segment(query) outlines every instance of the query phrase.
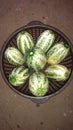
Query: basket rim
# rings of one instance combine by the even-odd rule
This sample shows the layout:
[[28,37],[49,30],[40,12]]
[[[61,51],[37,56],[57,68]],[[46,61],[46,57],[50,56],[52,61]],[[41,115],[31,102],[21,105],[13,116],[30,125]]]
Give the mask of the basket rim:
[[[2,60],[4,50],[7,44],[11,39],[12,37],[13,39],[13,35],[14,36],[21,31],[27,29],[32,28],[36,27],[35,28],[39,27],[43,28],[41,27],[48,29],[50,29],[56,32],[63,37],[64,37],[64,38],[70,46],[72,53],[73,56],[73,45],[69,39],[63,32],[56,28],[52,26],[44,24],[40,22],[42,24],[35,24],[34,20],[33,22],[32,20],[33,24],[31,25],[30,23],[26,25],[19,28],[12,33],[7,39],[4,43],[1,49],[0,56],[1,62],[0,63],[0,67],[1,69],[0,70],[3,78],[7,85],[13,90],[15,90],[13,91],[24,97],[31,99],[37,99],[35,100],[39,99],[43,99],[47,98],[47,99],[58,94],[62,91],[69,85],[73,78],[73,72],[72,70],[71,74],[69,78],[63,87],[62,87],[57,91],[49,95],[47,95],[40,97],[33,96],[27,95],[17,90],[16,88],[12,87],[12,85],[10,85],[10,84],[6,78],[4,73],[2,64],[3,58]],[[73,59],[72,61],[72,67],[73,65]]]

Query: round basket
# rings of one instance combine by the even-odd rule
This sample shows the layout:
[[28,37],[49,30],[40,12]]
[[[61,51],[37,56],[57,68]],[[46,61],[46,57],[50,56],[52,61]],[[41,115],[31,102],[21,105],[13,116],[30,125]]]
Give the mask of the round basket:
[[[31,22],[25,26],[22,27],[17,30],[11,34],[4,44],[1,51],[1,72],[3,77],[5,81],[8,85],[11,88],[16,92],[21,95],[32,100],[33,101],[37,103],[42,103],[46,101],[51,97],[62,91],[64,88],[68,86],[71,81],[71,80],[73,76],[73,47],[70,41],[62,32],[55,28],[51,26],[47,25],[44,24],[38,21],[34,21],[32,22]],[[12,65],[8,63],[4,57],[4,53],[7,48],[11,46],[16,47],[17,49],[16,41],[16,37],[18,33],[22,31],[26,31],[30,33],[32,36],[35,42],[36,42],[39,35],[45,30],[47,30],[48,29],[53,30],[56,36],[54,44],[55,44],[60,41],[64,41],[70,46],[70,50],[68,55],[67,56],[60,64],[65,65],[70,71],[71,69],[71,73],[69,77],[65,82],[61,82],[53,81],[50,80],[50,88],[46,95],[42,97],[36,97],[31,94],[28,87],[28,81],[24,84],[23,85],[23,86],[16,87],[16,88],[9,83],[8,80],[9,75],[11,71],[15,66]]]

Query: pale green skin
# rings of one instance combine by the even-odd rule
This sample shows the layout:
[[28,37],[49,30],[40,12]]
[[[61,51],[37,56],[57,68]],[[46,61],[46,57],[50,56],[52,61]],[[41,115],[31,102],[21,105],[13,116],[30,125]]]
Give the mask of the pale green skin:
[[27,53],[27,61],[26,61],[29,68],[33,68],[35,71],[39,71],[39,70],[43,69],[46,63],[46,56],[42,50],[38,48],[35,48],[31,50]]
[[45,71],[46,77],[47,77],[53,80],[59,81],[63,81],[67,80],[70,74],[70,71],[67,69],[68,68],[62,65],[52,65],[48,67],[47,67]]
[[28,68],[26,68],[23,66],[15,68],[14,68],[10,74],[9,77],[9,81],[13,86],[17,87],[24,84],[28,78],[29,76],[29,72]]
[[16,48],[12,47],[8,47],[5,51],[4,55],[6,59],[9,63],[17,66],[22,65],[24,64],[25,60],[25,58],[20,51]]
[[20,32],[17,36],[17,46],[20,51],[25,55],[28,50],[34,47],[34,41],[32,37],[28,32],[24,31]]
[[48,92],[49,88],[49,83],[48,78],[45,76],[46,75],[41,72],[37,72],[39,73],[34,73],[30,76],[29,81],[29,89],[33,95],[38,96],[43,96]]
[[56,44],[47,52],[47,62],[52,65],[60,63],[63,59],[67,56],[70,49],[68,45],[67,44],[63,42],[60,42]]
[[54,32],[50,30],[47,30],[42,33],[41,34],[38,39],[36,44],[36,48],[37,47],[41,48],[44,52],[47,52],[54,42],[55,38],[55,36]]

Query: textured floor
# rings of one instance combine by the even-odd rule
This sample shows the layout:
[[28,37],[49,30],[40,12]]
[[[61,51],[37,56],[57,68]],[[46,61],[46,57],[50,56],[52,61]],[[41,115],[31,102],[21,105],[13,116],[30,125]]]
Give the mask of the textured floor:
[[[2,77],[0,73],[0,130],[73,130],[73,80],[70,84],[64,91],[49,100],[45,103],[39,106],[31,101],[32,100],[26,99],[24,98],[14,92],[7,86]],[[20,27],[30,22],[30,21],[37,20],[42,21],[43,23],[51,25],[58,28],[59,29],[68,36],[72,43],[73,43],[73,1],[71,0],[23,0],[0,0],[0,50],[5,41],[11,33]]]

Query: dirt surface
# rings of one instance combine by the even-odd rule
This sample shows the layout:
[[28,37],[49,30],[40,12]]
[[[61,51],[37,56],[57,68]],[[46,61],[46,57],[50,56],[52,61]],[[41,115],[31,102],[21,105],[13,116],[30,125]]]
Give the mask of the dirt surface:
[[[0,130],[73,130],[73,80],[70,84],[64,91],[49,100],[45,103],[40,105],[38,105],[34,103],[30,100],[22,97],[13,91],[7,86],[2,77],[0,73]],[[42,21],[43,23],[51,25],[57,28],[67,35],[73,44],[73,1],[71,0],[39,0],[41,1],[35,0],[9,0],[0,0],[0,49],[1,49],[4,42],[9,36],[11,33],[20,27],[24,25],[25,25],[31,21],[36,20]]]

